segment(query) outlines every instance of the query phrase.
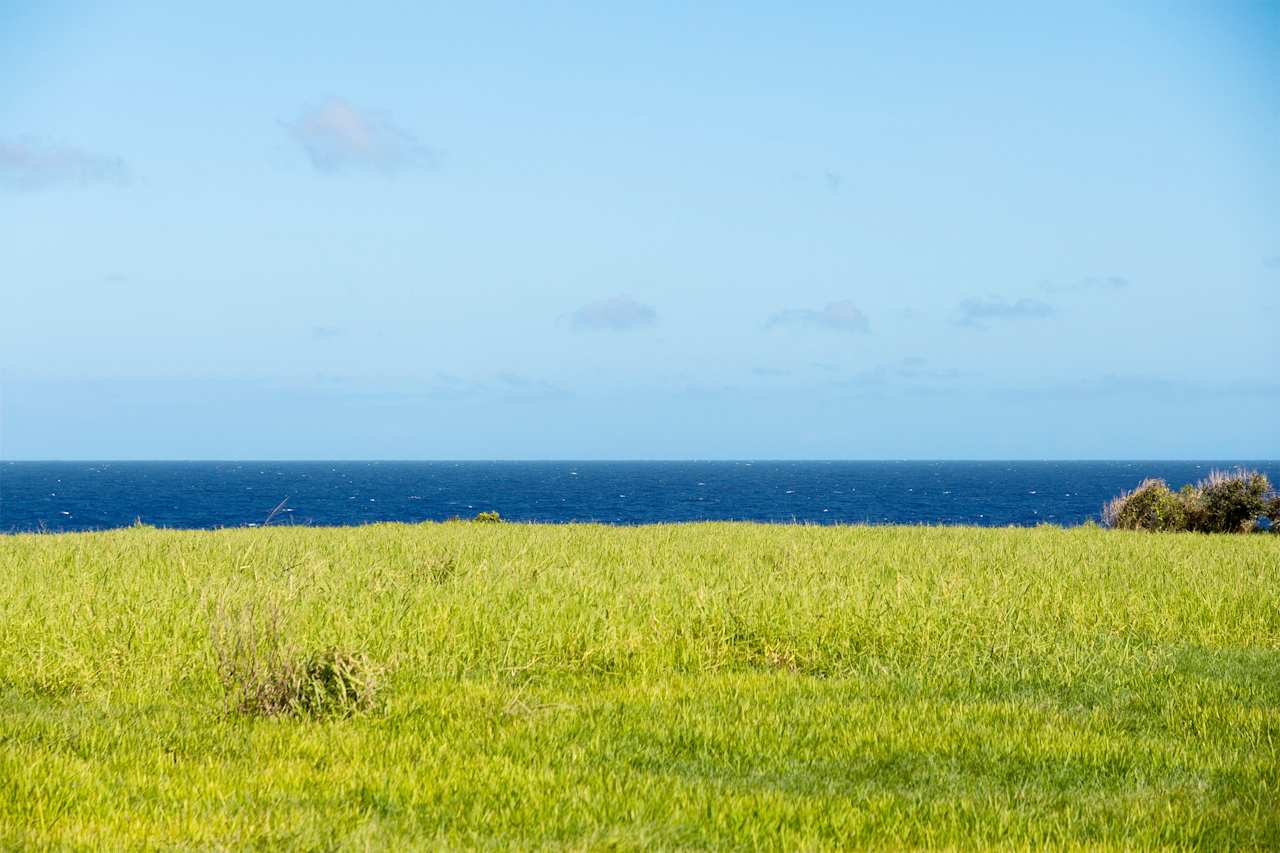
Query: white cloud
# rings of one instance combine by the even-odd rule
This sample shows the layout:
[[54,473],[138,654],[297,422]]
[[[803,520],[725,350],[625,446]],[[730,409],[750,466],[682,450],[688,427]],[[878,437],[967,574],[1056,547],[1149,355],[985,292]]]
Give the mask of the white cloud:
[[330,98],[318,106],[304,111],[296,120],[285,124],[291,135],[303,147],[315,169],[325,172],[363,169],[391,173],[415,166],[429,165],[432,159],[431,152],[411,133],[398,127],[382,114],[361,109],[341,98]]
[[1011,302],[996,298],[990,299],[970,298],[960,303],[957,324],[967,326],[981,326],[987,320],[1011,320],[1048,317],[1055,313],[1051,305],[1036,299],[1024,298]]
[[123,184],[128,182],[130,173],[122,158],[99,154],[72,147],[55,145],[32,140],[0,140],[0,187],[16,190],[30,191],[54,188],[61,186],[84,187],[95,184]]
[[869,319],[851,300],[839,300],[828,304],[819,310],[803,309],[790,309],[779,312],[770,317],[766,324],[766,329],[782,326],[804,326],[832,331],[859,334],[865,334],[870,332]]
[[1044,292],[1053,293],[1078,293],[1092,291],[1112,292],[1130,287],[1130,281],[1125,277],[1114,275],[1107,276],[1090,276],[1071,283],[1047,283],[1043,285]]
[[657,313],[653,307],[639,302],[624,294],[584,305],[572,313],[570,321],[573,328],[579,330],[590,329],[595,330],[624,331],[654,325],[657,320]]

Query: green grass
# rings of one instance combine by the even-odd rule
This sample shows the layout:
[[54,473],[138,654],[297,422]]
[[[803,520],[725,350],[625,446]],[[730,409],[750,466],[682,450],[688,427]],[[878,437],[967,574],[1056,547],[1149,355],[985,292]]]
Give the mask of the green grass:
[[[1084,529],[831,528],[713,524],[631,528],[458,524],[177,532],[138,528],[98,534],[0,536],[0,848],[529,848],[1168,847],[1280,847],[1280,537],[1147,534]],[[226,712],[210,633],[247,603],[280,610],[284,633],[303,653],[337,646],[386,666],[380,711],[346,717],[255,717]]]

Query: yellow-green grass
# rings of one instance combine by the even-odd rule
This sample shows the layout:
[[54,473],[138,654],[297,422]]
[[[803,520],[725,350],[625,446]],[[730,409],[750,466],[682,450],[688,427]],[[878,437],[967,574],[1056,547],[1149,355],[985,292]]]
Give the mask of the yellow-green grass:
[[[1094,529],[844,528],[718,524],[629,527],[446,524],[179,532],[137,528],[99,534],[0,536],[0,848],[541,848],[1156,847],[1280,847],[1280,537],[1121,533]],[[332,646],[361,651],[389,668],[381,711],[347,718],[247,717],[224,711],[210,631],[252,601],[260,614],[278,606],[286,635],[303,652]]]

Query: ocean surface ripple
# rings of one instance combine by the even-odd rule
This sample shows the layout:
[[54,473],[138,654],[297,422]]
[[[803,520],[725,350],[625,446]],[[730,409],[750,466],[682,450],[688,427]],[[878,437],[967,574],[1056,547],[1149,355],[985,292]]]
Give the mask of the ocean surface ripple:
[[1149,476],[1164,477],[1174,488],[1205,476],[1212,468],[1252,467],[1280,482],[1280,461],[1237,461],[965,462],[961,461],[521,462],[4,462],[0,463],[0,530],[5,532],[94,530],[142,523],[175,528],[211,528],[256,525],[271,524],[347,525],[386,521],[414,522],[471,516],[490,509],[513,521],[633,524],[722,520],[832,524],[955,524],[991,526],[1080,523],[1098,515],[1102,502]]

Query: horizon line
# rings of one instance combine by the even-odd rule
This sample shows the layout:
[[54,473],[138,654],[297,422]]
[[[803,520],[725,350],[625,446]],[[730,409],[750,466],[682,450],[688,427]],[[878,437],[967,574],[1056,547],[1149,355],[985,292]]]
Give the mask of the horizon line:
[[0,464],[88,464],[161,463],[194,464],[224,463],[253,464],[595,464],[603,463],[624,464],[668,464],[819,463],[1047,463],[1051,462],[1082,463],[1255,463],[1280,464],[1280,458],[1205,456],[1199,457],[865,457],[692,457],[670,458],[610,457],[578,458],[562,457],[426,458],[357,457],[337,458],[275,458],[261,457],[153,458],[131,457],[107,458],[46,458],[0,459]]

